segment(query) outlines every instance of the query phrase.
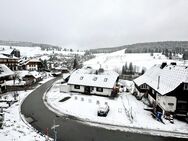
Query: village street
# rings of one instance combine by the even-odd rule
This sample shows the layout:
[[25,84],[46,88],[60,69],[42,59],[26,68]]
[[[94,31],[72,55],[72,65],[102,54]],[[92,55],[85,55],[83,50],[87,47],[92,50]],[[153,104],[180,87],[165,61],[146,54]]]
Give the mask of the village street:
[[[34,91],[26,98],[21,107],[21,113],[25,115],[25,117],[31,117],[34,121],[30,124],[34,127],[41,132],[45,134],[48,132],[48,133],[52,138],[54,137],[54,133],[52,129],[50,128],[53,126],[54,120],[57,125],[61,125],[57,128],[57,136],[58,140],[73,141],[106,141],[104,140],[113,141],[117,140],[120,141],[125,141],[123,140],[131,141],[138,140],[153,141],[178,140],[176,139],[178,138],[168,138],[148,135],[136,133],[125,132],[117,130],[109,130],[108,125],[104,128],[89,125],[83,121],[80,120],[75,117],[69,116],[59,116],[53,112],[48,109],[45,105],[43,99],[43,95],[51,86],[55,81],[59,79],[60,78],[55,78],[43,84]],[[178,139],[179,140],[187,140],[185,139]],[[140,133],[142,133],[141,130]]]

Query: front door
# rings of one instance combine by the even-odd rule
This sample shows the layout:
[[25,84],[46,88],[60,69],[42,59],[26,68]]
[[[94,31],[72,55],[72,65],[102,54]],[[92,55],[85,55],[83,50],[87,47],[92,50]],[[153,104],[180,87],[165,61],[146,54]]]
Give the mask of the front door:
[[84,89],[84,93],[89,94],[90,94],[90,87],[89,86],[85,86]]

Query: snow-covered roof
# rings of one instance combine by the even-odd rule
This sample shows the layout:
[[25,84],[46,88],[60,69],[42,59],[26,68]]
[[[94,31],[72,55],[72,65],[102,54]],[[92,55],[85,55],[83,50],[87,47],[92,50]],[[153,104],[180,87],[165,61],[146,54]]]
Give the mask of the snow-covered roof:
[[3,77],[14,75],[14,72],[8,68],[5,64],[0,64],[0,78]]
[[14,72],[20,77],[18,78],[22,78],[30,72],[27,70],[23,70],[22,71],[18,71]]
[[103,73],[99,74],[95,74],[92,72],[93,70],[80,69],[75,71],[74,71],[71,75],[69,79],[68,84],[78,85],[87,86],[99,87],[108,88],[113,88],[116,81],[119,75],[118,73],[111,71],[106,71]]
[[8,58],[14,59],[17,59],[18,61],[19,58],[13,55],[14,56]]
[[32,59],[31,59],[27,62],[42,62],[38,59],[34,58]]
[[36,71],[33,71],[23,70],[21,71],[16,71],[16,72],[20,78],[22,78],[26,76],[31,76],[31,75],[36,78],[38,78],[42,76],[41,73],[40,73]]
[[[139,86],[145,83],[154,89],[162,95],[164,95],[172,91],[182,83],[188,83],[188,67],[183,66],[169,65],[165,66],[162,70],[160,67],[160,65],[156,65],[154,66],[148,70],[141,76],[135,79],[134,82]],[[158,85],[158,78],[159,80],[159,88]]]
[[0,54],[0,58],[5,59],[7,59],[10,58],[2,54]]
[[0,53],[10,55],[13,51],[15,49],[9,49],[11,48],[6,49],[8,48],[5,49],[0,51]]
[[36,63],[41,62],[40,60],[35,58],[31,59],[27,59],[23,58],[19,60],[19,66],[26,65],[30,62],[38,62]]
[[35,77],[35,78],[39,78],[43,76],[38,72],[36,71],[32,71],[30,72],[26,75],[31,75]]
[[10,57],[8,57],[0,53],[0,58],[3,59],[18,59],[18,58],[14,56]]

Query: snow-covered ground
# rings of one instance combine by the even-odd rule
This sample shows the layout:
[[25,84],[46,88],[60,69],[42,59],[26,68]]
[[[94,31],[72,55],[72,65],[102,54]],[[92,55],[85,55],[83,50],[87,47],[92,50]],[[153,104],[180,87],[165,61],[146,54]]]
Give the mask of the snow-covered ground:
[[[179,135],[182,137],[184,136],[188,139],[188,128],[187,123],[175,119],[173,125],[167,120],[164,119],[165,124],[158,121],[152,117],[151,112],[144,110],[145,108],[149,108],[141,101],[139,101],[131,94],[133,89],[130,89],[135,85],[130,81],[121,81],[127,88],[129,88],[130,92],[125,92],[120,93],[118,97],[114,99],[110,99],[106,97],[103,97],[91,95],[85,95],[77,93],[66,93],[60,92],[59,87],[60,83],[56,83],[48,93],[47,93],[45,98],[47,99],[49,106],[57,112],[72,115],[82,119],[87,122],[94,123],[93,125],[101,126],[103,124],[108,125],[112,125],[114,130],[114,125],[115,126],[119,127],[115,129],[125,130],[124,126],[125,127],[134,129],[141,129],[148,130],[147,134],[151,134],[150,130],[154,131],[158,135],[162,134],[164,136],[179,136],[175,133],[183,133],[183,135]],[[184,62],[175,60],[170,60],[160,53],[155,53],[152,57],[150,53],[138,54],[135,53],[127,54],[124,53],[125,50],[121,50],[113,53],[107,54],[98,54],[95,58],[88,61],[84,62],[84,66],[90,66],[95,69],[98,69],[100,66],[106,70],[116,70],[121,72],[122,67],[127,61],[127,64],[132,63],[137,66],[137,71],[141,71],[142,67],[148,69],[156,64],[162,64],[162,62],[166,62],[170,65],[170,62],[176,62],[177,64],[181,64]],[[108,103],[110,110],[107,117],[101,117],[97,116],[97,112],[100,104],[105,104],[103,103]],[[62,102],[59,100],[66,100]]]
[[[19,93],[18,102],[15,103],[8,108],[6,109],[4,109],[4,115],[5,113],[3,127],[4,128],[0,129],[0,141],[34,141],[32,140],[39,141],[45,140],[45,138],[44,137],[40,135],[32,128],[26,124],[25,124],[21,118],[20,113],[20,106],[21,102],[31,91],[20,91],[19,90],[18,95]],[[13,100],[13,93],[11,92],[6,94],[6,97],[10,99],[11,97]]]
[[167,62],[168,64],[171,62],[177,62],[177,64],[181,64],[183,62],[175,60],[170,60],[160,53],[154,53],[152,57],[150,53],[128,53],[124,54],[125,50],[126,49],[111,53],[107,53],[97,54],[98,55],[94,58],[84,63],[85,66],[90,66],[95,69],[98,69],[100,66],[106,70],[114,70],[120,72],[121,72],[123,64],[124,65],[125,65],[126,61],[128,66],[131,61],[132,63],[132,64],[136,66],[136,70],[139,72],[141,72],[142,68],[148,69],[154,65],[156,64],[160,64],[163,62]]
[[[174,132],[188,134],[188,128],[187,123],[176,120],[174,122],[176,123],[172,124],[169,121],[164,119],[165,124],[162,123],[157,121],[157,120],[152,117],[151,112],[144,110],[144,108],[148,108],[142,101],[138,101],[133,95],[128,92],[123,92],[118,95],[120,96],[114,99],[111,99],[107,97],[103,97],[91,95],[85,95],[77,93],[60,93],[59,86],[60,84],[56,83],[47,94],[46,97],[49,105],[54,108],[54,109],[60,113],[62,113],[75,116],[89,122],[102,124],[113,125],[121,127],[133,127],[141,129],[157,130],[164,131]],[[97,112],[100,104],[102,104],[106,103],[107,102],[110,108],[110,110],[107,116],[108,117],[101,117],[97,116]],[[63,102],[59,101],[63,99],[68,97],[70,97],[69,99]],[[131,87],[131,82],[127,82],[129,83],[125,83]]]
[[[45,137],[37,133],[37,131],[33,128],[21,117],[20,108],[22,102],[27,96],[29,94],[33,91],[32,90],[29,90],[25,91],[18,91],[17,93],[19,94],[18,98],[18,102],[15,103],[8,108],[6,109],[4,109],[4,118],[3,127],[4,128],[0,129],[0,141],[45,141],[46,139]],[[14,92],[9,92],[4,94],[1,96],[1,100],[11,100],[15,99],[13,97]],[[49,78],[45,79],[39,83],[44,83],[49,80],[53,78],[51,77],[47,77]],[[1,102],[1,104],[0,106],[5,107],[9,106],[4,102]]]
[[[84,55],[82,54],[86,53],[82,51],[76,52],[78,51],[59,51],[47,50],[49,51],[45,50],[41,50],[41,48],[39,47],[26,47],[16,46],[12,46],[12,48],[15,48],[19,50],[21,55],[21,56],[32,57],[45,54],[51,54],[55,53],[67,55],[74,54]],[[9,50],[10,48],[10,46],[8,46],[0,45],[0,51],[3,47],[5,50]]]

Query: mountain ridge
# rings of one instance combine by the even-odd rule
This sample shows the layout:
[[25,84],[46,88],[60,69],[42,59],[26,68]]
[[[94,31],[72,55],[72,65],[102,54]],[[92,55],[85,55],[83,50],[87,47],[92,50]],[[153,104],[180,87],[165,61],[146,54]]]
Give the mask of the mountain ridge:
[[27,41],[12,41],[0,40],[0,45],[10,46],[14,46],[29,47],[41,47],[41,49],[60,49],[61,47],[55,45],[40,43],[35,43]]
[[116,46],[118,47],[102,48],[91,49],[89,50],[93,53],[109,53],[113,52],[123,49],[127,48],[126,49],[125,53],[138,53],[155,52],[161,52],[165,50],[166,49],[171,50],[172,52],[174,51],[182,53],[183,52],[186,50],[188,50],[188,41],[159,41],[157,42],[149,42],[137,43],[128,45]]

